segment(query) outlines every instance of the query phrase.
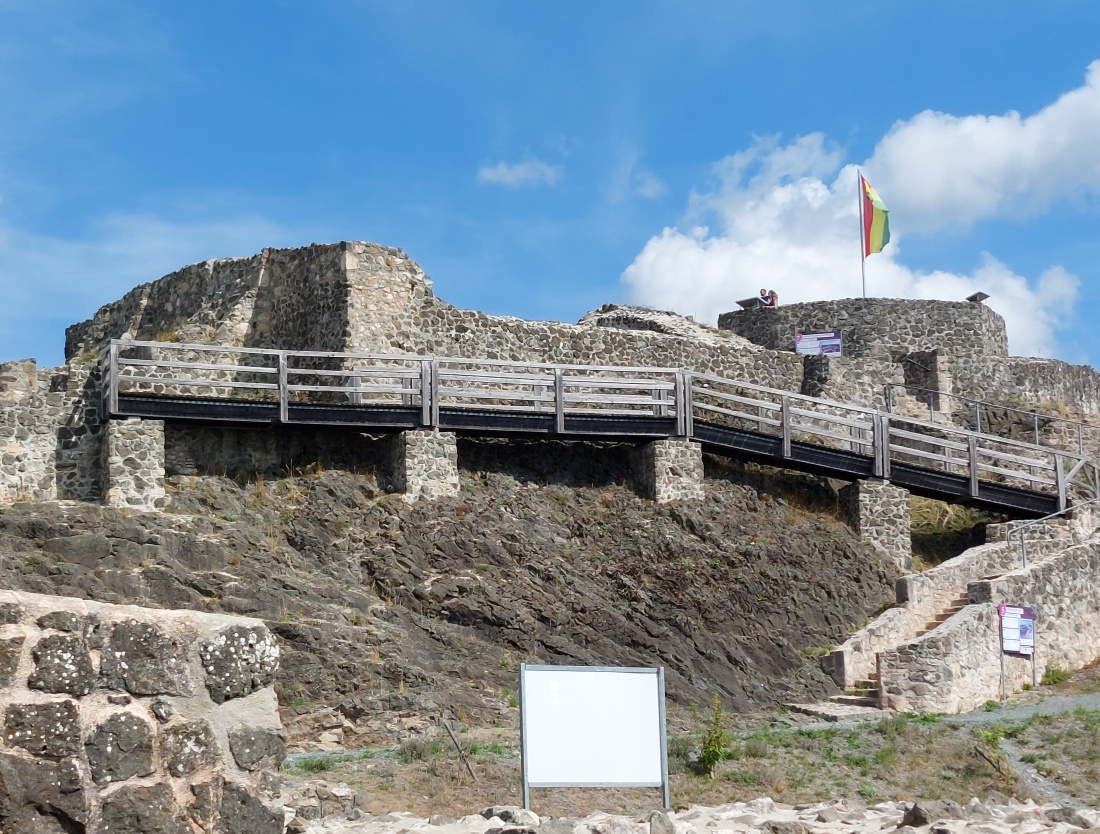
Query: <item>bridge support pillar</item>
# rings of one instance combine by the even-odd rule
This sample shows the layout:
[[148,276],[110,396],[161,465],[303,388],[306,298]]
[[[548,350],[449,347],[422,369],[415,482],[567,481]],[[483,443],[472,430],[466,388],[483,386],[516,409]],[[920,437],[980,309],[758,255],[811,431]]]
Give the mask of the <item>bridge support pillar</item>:
[[164,461],[165,457],[164,422],[159,420],[132,418],[107,421],[102,445],[103,503],[109,507],[151,511],[162,508],[166,502]]
[[412,502],[421,498],[431,500],[457,495],[459,487],[457,443],[455,433],[424,429],[401,432],[391,440],[391,470],[396,490],[404,492],[405,501]]
[[841,506],[849,524],[859,535],[860,540],[878,545],[891,559],[899,575],[910,573],[912,569],[911,524],[909,491],[881,480],[871,479],[854,482],[839,491]]
[[674,438],[654,441],[635,451],[633,461],[636,479],[643,494],[659,503],[681,500],[702,501],[704,497],[703,486],[704,471],[701,445],[684,438]]

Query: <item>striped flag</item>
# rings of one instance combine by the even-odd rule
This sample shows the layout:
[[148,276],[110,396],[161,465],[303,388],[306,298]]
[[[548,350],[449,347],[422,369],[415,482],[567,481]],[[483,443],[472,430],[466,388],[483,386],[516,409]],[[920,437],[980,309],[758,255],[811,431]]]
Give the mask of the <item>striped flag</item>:
[[888,212],[881,199],[870,184],[860,175],[860,179],[862,198],[863,238],[864,256],[881,252],[884,247],[890,240]]

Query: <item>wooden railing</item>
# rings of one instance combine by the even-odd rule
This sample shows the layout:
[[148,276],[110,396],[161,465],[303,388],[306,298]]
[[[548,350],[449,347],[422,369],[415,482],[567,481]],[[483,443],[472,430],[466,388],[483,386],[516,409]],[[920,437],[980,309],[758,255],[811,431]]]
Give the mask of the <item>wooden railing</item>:
[[576,365],[461,358],[272,350],[113,340],[101,359],[105,408],[108,416],[119,415],[119,396],[265,404],[287,423],[292,406],[330,406],[355,409],[401,409],[414,414],[419,426],[441,426],[441,414],[472,413],[553,416],[552,431],[564,435],[609,433],[576,418],[609,418],[620,421],[645,418],[648,433],[697,438],[697,424],[777,438],[779,458],[791,458],[795,447],[815,446],[852,453],[873,460],[873,474],[889,480],[892,466],[913,466],[968,479],[970,494],[977,497],[980,482],[992,482],[1057,496],[1059,510],[1067,506],[1070,485],[1090,497],[1100,496],[1100,484],[1095,467],[1079,452],[976,432],[941,422],[934,423],[682,369]]

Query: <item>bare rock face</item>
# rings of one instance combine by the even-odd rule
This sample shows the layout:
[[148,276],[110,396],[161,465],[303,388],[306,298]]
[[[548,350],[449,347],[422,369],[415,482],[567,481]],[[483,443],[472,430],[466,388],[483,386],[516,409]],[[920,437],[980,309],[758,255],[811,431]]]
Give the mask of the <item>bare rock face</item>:
[[23,615],[22,609],[17,604],[11,603],[0,604],[0,625],[13,624],[19,622]]
[[207,687],[212,700],[219,704],[231,699],[246,696],[273,683],[275,671],[278,667],[278,650],[271,634],[264,629],[232,627],[223,632],[214,640],[204,645],[201,650],[202,663],[207,675]]
[[115,625],[110,634],[110,650],[104,653],[102,675],[106,688],[124,690],[135,695],[189,695],[192,689],[187,673],[187,660],[181,648],[175,641],[161,633],[154,625],[131,620]]
[[34,755],[58,759],[78,755],[82,749],[78,706],[73,700],[54,703],[16,704],[8,707],[5,716],[5,727],[4,738],[9,745],[20,747]]
[[100,786],[134,777],[151,775],[154,771],[153,762],[153,734],[148,724],[130,713],[121,713],[111,717],[97,727],[85,742],[85,748],[93,780]]
[[30,688],[52,693],[62,693],[80,696],[89,694],[95,686],[96,675],[87,646],[82,638],[66,634],[45,637],[32,649],[36,667],[27,683]]

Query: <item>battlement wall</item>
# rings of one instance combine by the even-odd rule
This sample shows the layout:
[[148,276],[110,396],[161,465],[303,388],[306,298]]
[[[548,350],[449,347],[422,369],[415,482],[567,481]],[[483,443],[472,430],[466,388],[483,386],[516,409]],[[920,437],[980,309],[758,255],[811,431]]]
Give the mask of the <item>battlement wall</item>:
[[[248,258],[205,261],[136,288],[66,332],[66,367],[37,371],[30,360],[0,365],[0,500],[104,497],[103,460],[110,460],[99,421],[97,355],[111,338],[295,350],[429,355],[528,362],[682,368],[868,407],[885,408],[887,389],[902,412],[918,415],[927,396],[906,397],[904,384],[938,389],[948,394],[1087,418],[1100,414],[1100,378],[1092,368],[1049,360],[1008,357],[1003,319],[985,305],[958,302],[851,299],[723,313],[718,330],[673,313],[610,304],[588,314],[576,324],[526,320],[457,308],[436,297],[424,271],[401,250],[364,242],[345,242],[292,249],[268,249]],[[792,350],[796,331],[843,330],[843,357],[802,357]],[[940,415],[967,427],[967,403],[946,397],[936,406]],[[1100,433],[1085,432],[1086,449],[1100,454]],[[1065,436],[1066,448],[1077,449],[1076,429]],[[1043,440],[1061,444],[1062,438],[1048,429]]]
[[869,356],[898,358],[912,352],[938,350],[950,356],[1008,356],[1008,345],[1004,320],[988,306],[968,302],[859,298],[793,304],[776,308],[759,307],[723,313],[719,318],[719,328],[730,331],[758,345],[780,351],[794,351],[796,333],[842,331],[844,355],[854,358]]

